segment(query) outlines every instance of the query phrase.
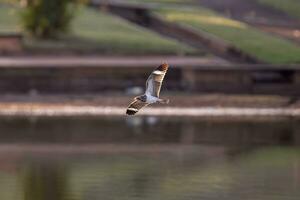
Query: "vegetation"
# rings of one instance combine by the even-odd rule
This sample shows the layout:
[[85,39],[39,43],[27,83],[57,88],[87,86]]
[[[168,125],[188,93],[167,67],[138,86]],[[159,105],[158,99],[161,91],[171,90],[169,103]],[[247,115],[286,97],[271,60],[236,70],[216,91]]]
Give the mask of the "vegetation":
[[[170,39],[164,38],[162,36],[139,27],[117,17],[85,7],[81,7],[77,9],[76,16],[71,24],[69,33],[60,35],[56,40],[50,39],[36,39],[26,36],[25,39],[25,47],[28,51],[39,52],[75,51],[84,53],[85,52],[91,52],[107,54],[132,55],[159,54],[166,54],[170,55],[179,54],[199,54],[199,51]],[[0,5],[0,33],[21,31],[18,19],[18,8],[8,5]]]
[[102,13],[98,11],[92,9],[82,8],[75,19],[72,28],[73,35],[80,38],[91,41],[96,44],[101,44],[101,48],[106,49],[115,53],[142,54],[151,53],[172,54],[177,53],[175,54],[195,53],[196,51],[191,48],[172,40],[164,38],[156,33],[151,32],[146,29],[136,26],[124,20],[106,13]]
[[23,13],[22,20],[25,30],[29,31],[32,34],[36,37],[45,38],[52,38],[57,37],[58,34],[64,32],[68,29],[70,23],[73,16],[75,3],[74,0],[37,0],[33,1],[29,1]]
[[281,10],[287,13],[292,16],[300,18],[300,1],[298,0],[283,0],[285,1],[279,0],[259,0],[260,3],[273,7],[273,8]]
[[[81,52],[99,52],[107,54],[132,55],[159,54],[199,54],[200,52],[192,48],[179,43],[176,41],[165,38],[157,34],[143,28],[134,25],[124,20],[106,13],[101,12],[85,7],[81,7],[77,11],[73,22],[70,27],[70,33],[61,35],[55,40],[35,39],[28,37],[25,38],[25,45],[28,50],[33,51],[42,51],[73,50]],[[163,6],[155,11],[156,13],[166,18],[167,20],[189,26],[197,30],[204,31],[223,39],[250,54],[266,62],[278,64],[279,63],[300,63],[300,47],[291,42],[260,31],[241,22],[226,18],[208,9],[200,7],[187,7]],[[18,15],[15,7],[8,5],[0,5],[0,32],[12,32],[21,30],[18,24]],[[174,0],[157,0],[161,2],[169,2]],[[149,0],[143,0],[145,3]]]
[[18,9],[10,5],[1,5],[0,3],[0,33],[6,33],[15,32],[19,32],[21,28],[20,27],[18,24]]
[[158,10],[157,13],[161,15],[169,21],[178,23],[190,26],[196,30],[204,31],[221,38],[250,54],[266,62],[273,63],[300,63],[300,47],[289,41],[264,33],[241,22],[229,19],[217,14],[211,10],[199,7],[200,8],[181,8],[175,7],[173,8],[163,8]]
[[19,0],[0,0],[0,3],[10,4],[14,4],[15,5],[19,3]]
[[124,55],[169,54],[193,54],[198,53],[195,49],[191,48],[172,40],[163,38],[159,35],[140,27],[134,25],[122,19],[90,8],[82,7],[78,12],[72,24],[70,34],[63,36],[61,36],[59,40],[45,40],[27,39],[27,47],[33,51],[41,51],[45,50],[48,51],[67,50],[71,49],[80,52],[100,52],[105,54]]

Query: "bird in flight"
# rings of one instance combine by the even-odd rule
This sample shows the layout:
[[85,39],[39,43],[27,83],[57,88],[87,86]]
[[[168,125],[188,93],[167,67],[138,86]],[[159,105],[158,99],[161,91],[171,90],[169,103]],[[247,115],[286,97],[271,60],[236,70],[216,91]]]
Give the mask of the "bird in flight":
[[144,94],[136,97],[134,98],[133,102],[131,102],[127,109],[126,114],[129,115],[134,115],[142,108],[150,104],[157,103],[167,104],[170,101],[167,99],[160,99],[159,96],[163,80],[167,71],[169,66],[167,63],[163,63],[152,72],[148,78],[146,82],[146,90]]

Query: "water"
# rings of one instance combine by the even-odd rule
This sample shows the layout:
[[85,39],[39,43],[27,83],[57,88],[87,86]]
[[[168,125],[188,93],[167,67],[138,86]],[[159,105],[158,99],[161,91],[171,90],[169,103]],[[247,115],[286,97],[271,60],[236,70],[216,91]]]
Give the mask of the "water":
[[221,119],[175,118],[166,117],[158,118],[153,117],[129,118],[121,117],[83,118],[0,118],[0,200],[118,200],[122,199],[177,200],[221,199],[230,200],[267,200],[296,200],[300,199],[300,124],[298,120],[280,119],[249,119],[245,120]]

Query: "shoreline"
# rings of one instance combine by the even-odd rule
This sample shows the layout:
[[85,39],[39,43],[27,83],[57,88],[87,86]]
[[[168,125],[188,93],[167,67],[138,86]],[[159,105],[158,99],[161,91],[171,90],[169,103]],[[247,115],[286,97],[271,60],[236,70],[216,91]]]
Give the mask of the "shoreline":
[[[160,108],[145,108],[139,112],[136,116],[157,116],[192,117],[300,117],[300,108],[248,108],[228,107],[224,108],[216,107],[196,107],[192,108],[176,107],[162,107]],[[0,116],[5,117],[5,116],[26,117],[55,117],[98,116],[119,116],[130,117],[125,114],[126,107],[106,106],[89,106],[63,105],[65,106],[58,105],[54,106],[32,105],[14,105],[3,108],[3,106],[0,110]]]
[[[281,117],[300,117],[300,101],[295,97],[280,96],[268,95],[236,95],[214,94],[192,94],[178,93],[174,94],[168,93],[160,98],[171,99],[170,105],[162,105],[154,104],[143,109],[135,116],[158,116],[191,117]],[[127,107],[132,100],[133,95],[126,95],[118,93],[114,93],[99,95],[39,95],[35,94],[29,95],[0,95],[0,116],[31,117],[55,117],[90,116],[122,116],[127,117],[125,113]]]

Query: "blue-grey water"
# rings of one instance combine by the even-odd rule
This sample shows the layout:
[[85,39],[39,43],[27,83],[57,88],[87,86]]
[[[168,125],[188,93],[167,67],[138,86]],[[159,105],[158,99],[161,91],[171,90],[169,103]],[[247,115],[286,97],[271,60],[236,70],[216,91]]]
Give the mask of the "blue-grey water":
[[138,117],[128,118],[124,117],[62,118],[0,118],[0,200],[141,200],[240,200],[300,200],[300,124],[298,120],[292,119],[209,119],[164,117],[160,118],[152,117]]

